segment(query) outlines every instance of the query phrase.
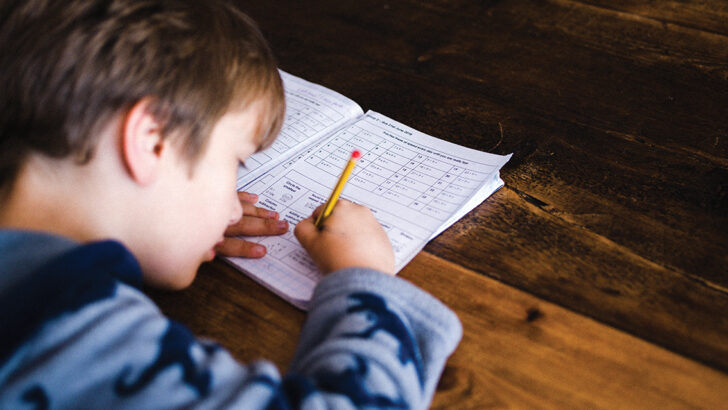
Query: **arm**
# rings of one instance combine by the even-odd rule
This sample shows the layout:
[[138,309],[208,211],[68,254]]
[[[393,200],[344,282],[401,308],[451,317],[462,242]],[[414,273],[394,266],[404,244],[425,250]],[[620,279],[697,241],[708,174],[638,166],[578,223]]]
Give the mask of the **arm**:
[[[316,289],[291,368],[292,372],[305,376],[322,393],[311,396],[310,401],[321,403],[334,403],[339,400],[353,404],[356,408],[368,405],[396,408],[426,408],[430,402],[446,360],[458,344],[462,333],[461,325],[453,313],[433,297],[403,280],[368,269],[350,268],[335,273],[327,277]],[[295,383],[288,375],[284,382]]]
[[394,274],[394,257],[388,237],[369,209],[344,200],[340,202],[319,231],[313,223],[321,207],[313,215],[296,226],[296,235],[323,273],[334,272],[319,283],[309,306],[309,313],[291,369],[295,372],[307,376],[318,389],[327,392],[312,400],[344,399],[356,406],[372,405],[385,407],[424,408],[429,404],[446,360],[461,339],[462,329],[457,317],[439,301],[406,281],[390,276]]
[[284,408],[328,408],[351,407],[426,408],[430,402],[447,357],[452,353],[461,338],[462,328],[456,316],[436,299],[405,281],[394,277],[394,255],[385,232],[368,209],[347,201],[341,201],[319,231],[313,223],[320,209],[296,226],[295,234],[324,274],[333,272],[319,283],[309,306],[309,312],[290,371],[282,380],[275,378],[258,378],[270,386],[270,400]]

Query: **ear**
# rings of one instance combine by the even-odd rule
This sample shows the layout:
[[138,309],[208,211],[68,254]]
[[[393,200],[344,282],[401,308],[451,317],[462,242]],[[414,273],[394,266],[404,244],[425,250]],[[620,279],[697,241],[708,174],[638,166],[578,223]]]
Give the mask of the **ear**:
[[149,105],[149,99],[142,99],[131,108],[123,119],[121,137],[123,160],[131,177],[138,183],[142,185],[148,185],[156,179],[161,167],[161,155],[164,148],[164,141],[161,134],[161,128],[155,117],[148,111]]

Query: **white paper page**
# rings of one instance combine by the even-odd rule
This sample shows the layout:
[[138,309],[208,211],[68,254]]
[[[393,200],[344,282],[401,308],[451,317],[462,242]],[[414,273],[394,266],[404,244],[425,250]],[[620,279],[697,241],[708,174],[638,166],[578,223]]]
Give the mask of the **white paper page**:
[[360,150],[362,155],[341,197],[370,207],[383,226],[393,246],[397,271],[404,267],[430,239],[461,217],[502,185],[498,171],[511,158],[474,150],[431,137],[379,114],[371,111],[357,121],[308,149],[295,160],[287,161],[242,189],[260,195],[258,205],[276,211],[291,224],[291,231],[281,236],[252,238],[268,247],[268,255],[259,260],[231,258],[232,262],[267,287],[303,309],[321,275],[292,233],[294,225],[310,215],[315,208],[326,200],[354,149]]
[[354,101],[338,93],[320,85],[309,82],[300,78],[279,70],[283,82],[286,101],[286,113],[283,125],[280,133],[273,144],[264,151],[254,154],[245,161],[246,168],[240,167],[238,171],[238,188],[282,162],[326,134],[333,131],[363,114],[361,107]]
[[[430,239],[432,239],[438,235],[443,231],[463,217],[469,212],[476,207],[496,191],[505,185],[500,177],[500,173],[496,172],[490,179],[489,184],[487,181],[469,201],[460,208],[458,210],[448,221],[443,224],[439,230],[433,233]],[[512,155],[512,154],[506,156],[506,163]]]

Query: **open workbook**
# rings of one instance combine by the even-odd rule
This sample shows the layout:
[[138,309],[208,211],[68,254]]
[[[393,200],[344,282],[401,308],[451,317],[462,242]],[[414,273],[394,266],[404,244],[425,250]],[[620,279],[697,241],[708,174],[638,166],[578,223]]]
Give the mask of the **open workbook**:
[[358,149],[362,155],[351,175],[341,197],[369,207],[386,231],[395,253],[396,271],[401,270],[429,241],[482,202],[503,185],[498,171],[511,157],[491,154],[467,148],[427,135],[373,111],[364,112],[359,105],[345,96],[281,71],[286,97],[286,116],[281,133],[271,147],[250,157],[246,162],[246,169],[239,170],[237,190],[259,194],[259,201],[257,205],[278,212],[290,225],[289,233],[279,236],[245,238],[265,245],[269,252],[261,259],[228,258],[229,262],[275,293],[300,308],[305,309],[315,286],[323,276],[293,235],[293,227],[311,214],[315,208],[325,202],[353,151]]

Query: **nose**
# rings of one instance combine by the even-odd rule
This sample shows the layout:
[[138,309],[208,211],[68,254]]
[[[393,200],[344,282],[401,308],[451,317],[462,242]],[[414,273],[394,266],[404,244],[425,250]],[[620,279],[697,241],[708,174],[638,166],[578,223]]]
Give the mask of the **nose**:
[[232,211],[229,224],[234,224],[241,220],[243,213],[243,209],[236,191],[233,196],[233,202]]

